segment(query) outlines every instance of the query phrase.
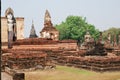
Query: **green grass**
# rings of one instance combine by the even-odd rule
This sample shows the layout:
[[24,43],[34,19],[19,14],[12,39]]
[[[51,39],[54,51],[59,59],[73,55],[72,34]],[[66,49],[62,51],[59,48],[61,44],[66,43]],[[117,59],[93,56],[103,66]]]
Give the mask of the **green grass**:
[[54,70],[45,70],[41,71],[41,70],[30,72],[26,72],[25,75],[25,80],[120,80],[120,72],[108,72],[100,73],[86,70],[82,69],[74,68],[75,67],[60,66],[56,66],[56,69]]
[[68,72],[72,73],[71,72],[75,74],[80,74],[93,75],[91,74],[96,73],[94,72],[82,69],[75,68],[73,67],[62,66],[58,66],[57,65],[56,70]]

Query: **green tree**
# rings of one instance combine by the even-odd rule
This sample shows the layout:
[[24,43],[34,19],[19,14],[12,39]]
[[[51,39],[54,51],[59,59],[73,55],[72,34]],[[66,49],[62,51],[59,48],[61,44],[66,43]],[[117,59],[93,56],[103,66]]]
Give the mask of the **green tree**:
[[86,31],[89,31],[92,36],[94,39],[98,39],[99,35],[99,30],[95,29],[95,26],[91,24],[89,24],[86,22],[86,18],[85,17],[77,16],[68,16],[65,21],[60,24],[56,25],[57,30],[59,30],[60,34],[60,40],[67,39],[75,39],[75,40],[79,39],[79,38],[83,40],[84,38],[84,34],[85,36]]

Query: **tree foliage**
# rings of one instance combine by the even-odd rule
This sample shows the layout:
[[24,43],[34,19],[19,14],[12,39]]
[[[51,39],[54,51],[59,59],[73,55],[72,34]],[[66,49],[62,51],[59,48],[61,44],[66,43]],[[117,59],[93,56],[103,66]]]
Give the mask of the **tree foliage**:
[[86,31],[89,31],[93,38],[96,39],[99,37],[99,30],[95,29],[95,26],[86,22],[86,18],[85,17],[77,16],[68,16],[65,21],[60,24],[56,25],[57,30],[59,30],[60,34],[60,40],[67,39],[75,39],[75,40],[79,39],[83,40],[84,38],[84,34],[85,36]]

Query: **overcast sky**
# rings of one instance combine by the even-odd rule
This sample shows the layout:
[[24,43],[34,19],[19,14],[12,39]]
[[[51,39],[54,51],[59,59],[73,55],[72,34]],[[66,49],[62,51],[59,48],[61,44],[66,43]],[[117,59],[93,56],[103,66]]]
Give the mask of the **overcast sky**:
[[66,19],[67,16],[72,15],[82,16],[87,18],[87,22],[91,24],[95,25],[96,29],[99,29],[101,31],[105,30],[111,27],[115,27],[120,28],[120,0],[1,0],[2,5],[0,6],[2,7],[1,16],[4,16],[5,10],[9,7],[11,7],[14,11],[14,16],[17,17],[23,17],[25,18],[24,25],[25,29],[24,34],[25,32],[24,36],[27,37],[29,36],[32,23],[32,19],[33,19],[36,32],[38,36],[40,35],[39,33],[43,27],[44,21],[44,16],[46,9],[50,12],[52,20],[52,22],[55,26],[55,24],[59,24]]

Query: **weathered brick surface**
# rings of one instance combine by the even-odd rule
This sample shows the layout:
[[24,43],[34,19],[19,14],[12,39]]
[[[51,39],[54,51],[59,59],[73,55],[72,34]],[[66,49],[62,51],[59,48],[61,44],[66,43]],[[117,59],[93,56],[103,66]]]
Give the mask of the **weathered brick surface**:
[[43,45],[48,44],[57,44],[59,42],[57,41],[50,40],[46,38],[29,38],[27,39],[18,40],[12,44],[17,45],[36,45],[45,44]]
[[73,66],[78,68],[82,68],[98,71],[105,71],[116,70],[120,70],[120,57],[111,58],[107,57],[88,57],[86,58],[82,57],[68,56],[65,56],[58,58],[58,60],[57,60],[59,64],[64,65]]
[[[2,60],[4,61],[8,64],[10,68],[19,69],[24,69],[33,68],[33,67],[37,69],[38,68],[43,68],[43,67],[45,68],[43,69],[48,68],[44,66],[49,66],[52,65],[51,68],[55,66],[55,65],[51,63],[54,63],[62,65],[72,66],[80,68],[90,69],[91,70],[102,71],[119,70],[120,70],[120,57],[118,56],[98,56],[100,55],[94,56],[95,54],[92,53],[94,53],[98,52],[101,53],[105,51],[103,50],[107,48],[102,46],[104,45],[100,45],[96,47],[95,52],[91,53],[89,52],[88,54],[87,50],[82,50],[76,51],[76,43],[74,42],[69,42],[69,40],[67,41],[60,42],[50,43],[49,45],[49,42],[44,45],[45,44],[39,45],[19,45],[19,47],[16,46],[12,49],[2,49],[3,55],[4,56]],[[6,53],[10,54],[9,55],[9,59],[8,57]],[[92,54],[94,55],[92,57],[91,54]],[[113,51],[111,52],[114,52],[114,48]],[[85,56],[88,55],[90,56]],[[99,51],[96,51],[97,50]]]
[[48,62],[51,63],[49,62],[53,62],[51,60],[47,59],[47,54],[45,52],[39,51],[35,50],[37,51],[33,50],[28,50],[30,49],[26,50],[8,50],[8,52],[12,52],[7,55],[6,53],[3,54],[2,59],[3,65],[2,63],[3,67],[6,66],[10,67],[9,68],[18,70],[19,69],[25,69],[34,68],[38,67],[38,65],[42,67],[40,68],[43,68],[47,66],[53,66],[51,65],[50,64],[48,65]]
[[[85,53],[87,53],[83,50],[78,52],[76,51],[58,51],[56,54],[54,51],[49,54],[49,58],[50,57],[54,60],[55,60],[57,64],[63,65],[72,66],[79,68],[83,68],[92,70],[97,71],[107,71],[116,70],[120,70],[120,57],[118,56],[85,56]],[[84,57],[80,57],[82,56],[84,55]]]
[[[16,21],[17,31],[17,39],[23,39],[24,37],[23,32],[24,34],[24,18],[22,17],[15,17]],[[8,38],[7,29],[8,25],[7,24],[7,18],[5,17],[1,17],[1,41],[4,42],[8,42]]]
[[65,40],[57,41],[45,38],[30,38],[26,39],[18,40],[12,44],[17,45],[40,45],[43,44],[41,45],[49,44],[53,44],[66,43],[76,43],[76,40]]

